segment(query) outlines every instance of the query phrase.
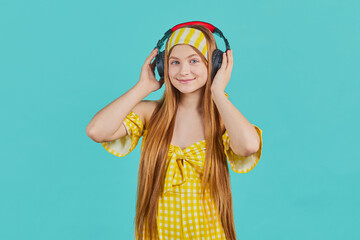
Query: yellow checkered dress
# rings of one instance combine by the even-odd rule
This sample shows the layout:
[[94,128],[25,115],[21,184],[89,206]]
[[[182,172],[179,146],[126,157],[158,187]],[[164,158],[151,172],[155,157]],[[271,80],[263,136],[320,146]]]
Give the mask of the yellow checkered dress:
[[[159,197],[158,206],[157,226],[160,239],[176,240],[191,239],[209,239],[226,240],[225,235],[214,203],[210,197],[210,194],[207,188],[204,198],[201,197],[201,176],[204,168],[205,152],[205,139],[192,144],[184,149],[170,144],[167,161],[164,191]],[[131,111],[125,119],[124,124],[127,130],[128,135],[113,141],[101,143],[106,150],[115,155],[121,157],[125,156],[135,148],[141,136],[143,136],[143,143],[146,138],[147,131],[138,115]],[[232,170],[238,173],[246,173],[253,169],[260,159],[262,147],[262,130],[254,125],[260,137],[261,142],[259,151],[247,157],[241,157],[235,154],[231,149],[229,145],[229,137],[226,130],[222,137],[226,155]]]

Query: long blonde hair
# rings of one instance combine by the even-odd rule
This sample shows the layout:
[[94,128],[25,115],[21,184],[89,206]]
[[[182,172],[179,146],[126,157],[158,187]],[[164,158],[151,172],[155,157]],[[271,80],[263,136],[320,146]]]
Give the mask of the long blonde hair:
[[[178,90],[171,83],[168,74],[169,63],[168,58],[173,48],[168,52],[165,47],[164,66],[164,75],[165,91],[150,119],[147,129],[147,137],[143,141],[142,149],[139,167],[138,178],[137,198],[135,222],[135,232],[139,240],[143,240],[145,236],[151,239],[158,239],[157,224],[156,217],[157,215],[159,195],[163,192],[163,188],[166,162],[175,124],[176,113],[180,95]],[[200,56],[207,65],[208,73],[208,79],[204,87],[203,95],[202,108],[204,114],[205,136],[206,148],[204,172],[202,179],[202,190],[203,194],[208,185],[211,196],[215,202],[224,231],[227,240],[237,240],[233,215],[232,193],[230,183],[229,171],[222,141],[222,134],[226,131],[217,108],[212,99],[211,93],[211,89],[212,53],[217,47],[215,39],[211,31],[205,27],[200,25],[186,25],[185,27],[193,27],[203,32],[206,38],[208,46],[208,62],[199,50],[190,45]]]

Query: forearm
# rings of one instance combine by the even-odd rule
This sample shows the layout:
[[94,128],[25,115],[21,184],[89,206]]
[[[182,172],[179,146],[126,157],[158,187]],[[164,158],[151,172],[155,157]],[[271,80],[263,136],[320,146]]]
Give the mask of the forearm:
[[88,135],[92,135],[99,139],[103,139],[107,137],[107,136],[111,136],[120,128],[122,123],[130,111],[142,100],[151,93],[138,83],[135,85],[125,93],[102,109],[95,115],[87,126],[86,131]]
[[241,156],[245,156],[250,155],[253,151],[257,149],[260,140],[257,132],[255,128],[230,101],[226,96],[223,91],[219,90],[212,90],[212,96],[215,103],[220,114],[224,124],[229,136],[230,142],[230,146],[233,152]]

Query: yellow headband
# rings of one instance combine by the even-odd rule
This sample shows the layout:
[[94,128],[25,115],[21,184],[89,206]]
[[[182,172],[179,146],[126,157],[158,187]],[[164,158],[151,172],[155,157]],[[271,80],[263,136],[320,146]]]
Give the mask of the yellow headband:
[[193,46],[199,50],[205,57],[208,61],[208,51],[207,42],[204,34],[199,30],[198,29],[185,27],[186,28],[180,28],[173,32],[169,38],[168,45],[167,43],[167,47],[168,53],[172,47],[178,44],[188,44]]

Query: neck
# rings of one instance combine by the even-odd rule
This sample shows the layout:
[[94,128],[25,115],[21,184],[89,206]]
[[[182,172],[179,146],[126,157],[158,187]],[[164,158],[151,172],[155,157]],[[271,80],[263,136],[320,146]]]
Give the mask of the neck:
[[178,106],[178,109],[182,111],[195,111],[200,112],[202,111],[203,93],[200,91],[195,91],[197,92],[187,93],[181,93],[180,91],[180,98]]

